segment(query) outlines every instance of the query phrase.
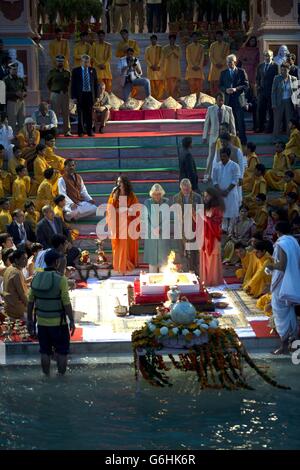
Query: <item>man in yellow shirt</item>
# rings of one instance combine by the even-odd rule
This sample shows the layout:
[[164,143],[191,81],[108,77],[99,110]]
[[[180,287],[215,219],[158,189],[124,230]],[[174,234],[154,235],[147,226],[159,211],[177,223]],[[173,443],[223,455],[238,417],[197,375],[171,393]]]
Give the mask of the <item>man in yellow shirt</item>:
[[69,70],[70,68],[69,63],[70,57],[70,53],[69,44],[67,40],[63,38],[63,33],[62,29],[58,27],[55,31],[56,38],[49,43],[49,54],[52,60],[52,64],[54,68],[56,65],[56,56],[59,55],[63,55],[64,57],[64,69]]
[[209,51],[210,65],[210,69],[208,77],[208,81],[210,82],[211,90],[211,95],[215,96],[219,88],[219,81],[221,72],[227,68],[226,59],[230,52],[230,48],[228,43],[224,42],[223,38],[224,36],[223,31],[216,31],[216,41],[211,44]]
[[260,296],[269,292],[270,290],[271,277],[265,273],[265,267],[273,263],[272,255],[273,253],[273,247],[271,242],[263,240],[264,241],[257,241],[254,246],[255,254],[257,260],[257,264],[255,272],[253,276],[243,287],[243,288],[247,293],[255,298],[259,298]]
[[145,53],[145,61],[147,65],[147,76],[150,81],[151,85],[151,92],[152,96],[158,100],[162,100],[164,92],[163,67],[163,57],[162,46],[157,44],[158,39],[156,34],[150,35],[151,45],[146,48]]
[[44,172],[47,168],[51,167],[50,166],[46,159],[46,146],[42,144],[39,144],[36,148],[37,153],[37,157],[35,159],[33,164],[34,178],[31,185],[35,187],[31,189],[31,195],[35,195],[39,186],[43,180],[44,178]]
[[243,204],[247,206],[249,210],[249,216],[251,217],[255,216],[257,209],[257,204],[256,197],[258,194],[262,194],[266,195],[267,191],[267,186],[266,181],[264,177],[265,173],[265,166],[262,164],[257,164],[255,168],[254,179],[252,190],[250,194],[244,196],[243,200]]
[[91,55],[91,45],[88,41],[88,32],[85,31],[80,33],[80,41],[75,44],[74,49],[74,63],[73,68],[77,67],[81,65],[81,56],[85,54],[90,55]]
[[95,42],[92,46],[90,54],[92,58],[94,66],[97,72],[97,77],[99,82],[104,82],[106,90],[109,94],[112,90],[112,76],[110,64],[112,57],[112,45],[105,41],[105,31],[100,29],[97,33],[98,38],[98,42]]
[[171,97],[177,98],[179,93],[179,83],[181,76],[181,68],[180,64],[181,56],[181,51],[180,46],[175,44],[176,40],[176,34],[169,34],[169,44],[163,47],[164,73],[165,85],[168,96],[173,96]]
[[64,170],[64,163],[65,159],[64,158],[59,156],[54,153],[55,145],[56,140],[55,139],[50,133],[49,135],[45,137],[45,141],[46,147],[44,154],[43,154],[49,166],[61,172]]
[[10,213],[10,204],[9,199],[5,198],[1,198],[0,201],[0,233],[2,233],[6,232],[6,226],[11,224],[12,222],[12,217]]
[[283,191],[285,182],[284,177],[285,171],[291,169],[291,165],[290,161],[288,157],[285,153],[285,142],[278,141],[275,146],[275,150],[276,150],[273,161],[273,165],[272,169],[268,170],[266,173],[265,178],[267,182],[268,189]]
[[117,45],[115,53],[116,58],[122,58],[126,56],[128,48],[132,48],[134,51],[134,56],[137,57],[140,55],[140,48],[135,40],[131,39],[129,39],[129,34],[127,29],[122,29],[120,32],[122,39]]
[[36,207],[37,210],[41,211],[43,207],[48,205],[53,206],[54,204],[54,198],[57,194],[57,190],[55,189],[55,185],[57,188],[57,171],[52,168],[47,168],[44,173],[44,179],[40,185],[37,192]]
[[203,82],[204,78],[203,66],[204,62],[204,47],[200,44],[198,34],[197,32],[193,32],[191,36],[192,42],[187,46],[186,51],[186,63],[187,61],[186,77],[185,77],[189,84],[191,94],[192,93],[199,93],[202,89]]
[[9,173],[13,176],[11,177],[14,178],[17,176],[16,171],[16,167],[19,165],[25,165],[25,161],[22,157],[22,152],[19,146],[14,146],[13,151],[13,157],[9,160],[8,165],[8,169]]
[[23,165],[18,165],[16,168],[16,172],[17,176],[13,183],[12,188],[12,194],[11,207],[12,211],[19,209],[24,209],[24,205],[29,195],[30,191],[30,178],[27,174],[27,168]]

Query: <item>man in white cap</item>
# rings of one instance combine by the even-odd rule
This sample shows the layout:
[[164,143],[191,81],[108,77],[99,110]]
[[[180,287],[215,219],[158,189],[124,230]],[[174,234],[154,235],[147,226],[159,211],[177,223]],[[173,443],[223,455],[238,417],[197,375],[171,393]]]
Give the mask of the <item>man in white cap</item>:
[[18,63],[11,62],[9,65],[9,74],[4,80],[6,87],[6,101],[8,121],[9,124],[12,128],[15,134],[23,127],[25,118],[25,104],[26,90],[25,83],[23,79],[17,76],[18,67]]
[[70,121],[69,114],[69,89],[71,77],[70,71],[64,68],[64,62],[65,58],[64,55],[56,55],[56,68],[50,70],[47,81],[47,86],[50,92],[50,101],[51,107],[58,118],[61,113],[63,120],[63,130],[65,136],[72,136],[71,131]]

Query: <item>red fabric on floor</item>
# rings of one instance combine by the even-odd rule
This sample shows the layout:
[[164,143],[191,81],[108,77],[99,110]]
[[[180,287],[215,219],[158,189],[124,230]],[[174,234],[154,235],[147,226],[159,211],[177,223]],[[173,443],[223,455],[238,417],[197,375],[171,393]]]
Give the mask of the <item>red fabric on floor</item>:
[[144,119],[147,120],[153,120],[172,119],[176,119],[176,110],[172,109],[159,109],[157,110],[144,110]]
[[[88,288],[88,285],[86,281],[76,280],[76,288],[79,289],[84,288]],[[83,237],[86,238],[88,237]]]
[[196,119],[204,119],[206,114],[207,110],[206,108],[201,108],[199,109],[182,109],[178,110],[170,109],[146,110],[140,110],[136,111],[128,110],[111,110],[110,117],[110,121],[120,121],[143,120],[152,120],[175,119],[185,120]]
[[249,322],[257,337],[259,338],[278,337],[278,336],[276,332],[274,332],[270,334],[271,329],[269,325],[268,324],[269,320],[266,320],[262,321],[249,321]]
[[225,282],[230,285],[231,284],[240,284],[240,280],[237,277],[233,276],[229,276],[224,278]]
[[205,119],[206,113],[207,113],[207,109],[205,108],[202,108],[198,109],[181,109],[176,111],[176,118],[179,119],[183,120],[198,119]]
[[71,342],[74,342],[83,341],[83,329],[79,327],[76,327],[74,334],[71,338]]

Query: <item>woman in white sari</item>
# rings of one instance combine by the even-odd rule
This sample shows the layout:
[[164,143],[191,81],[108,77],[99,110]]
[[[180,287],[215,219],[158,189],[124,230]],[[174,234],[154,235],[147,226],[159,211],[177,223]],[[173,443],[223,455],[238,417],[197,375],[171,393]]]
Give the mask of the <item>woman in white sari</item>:
[[280,336],[281,344],[280,348],[272,352],[275,354],[286,354],[289,350],[289,342],[293,341],[297,336],[298,332],[297,320],[295,312],[295,305],[300,304],[300,248],[296,239],[290,235],[290,227],[288,222],[279,222],[275,228],[278,238],[274,246],[274,252],[273,254],[274,264],[268,267],[272,272],[271,292],[272,294],[272,308],[276,330]]

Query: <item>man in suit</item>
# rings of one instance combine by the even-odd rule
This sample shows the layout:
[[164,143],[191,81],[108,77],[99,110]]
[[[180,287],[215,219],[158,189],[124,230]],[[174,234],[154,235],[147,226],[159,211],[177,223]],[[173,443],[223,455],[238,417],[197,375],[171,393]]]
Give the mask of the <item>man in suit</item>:
[[37,224],[36,233],[37,237],[37,241],[42,244],[44,249],[52,248],[52,239],[54,235],[63,235],[67,236],[66,230],[63,225],[62,219],[60,217],[56,217],[53,208],[49,205],[47,205],[42,208],[43,219]]
[[16,247],[22,247],[20,248],[31,247],[32,243],[36,242],[36,237],[34,232],[31,227],[30,223],[25,221],[25,215],[23,211],[18,209],[13,212],[12,217],[13,215],[13,220],[11,224],[7,226],[7,231],[11,236]]
[[73,69],[71,81],[71,97],[77,105],[78,123],[78,134],[81,138],[85,132],[90,136],[94,135],[92,131],[92,122],[93,106],[98,96],[98,82],[96,69],[90,66],[90,57],[86,54],[81,57],[81,66]]
[[220,132],[220,128],[221,124],[226,123],[229,125],[228,133],[235,135],[236,134],[235,121],[232,109],[231,107],[225,105],[224,102],[225,98],[223,92],[218,92],[216,95],[216,105],[211,106],[208,108],[205,120],[203,134],[203,143],[206,143],[209,137],[209,152],[206,165],[206,170],[204,178],[207,182],[211,178],[212,170],[212,165],[215,153],[216,142],[219,136]]
[[189,179],[191,183],[192,190],[198,192],[198,181],[197,168],[193,157],[191,153],[192,143],[192,137],[184,137],[182,140],[182,149],[179,155],[179,181],[185,178]]
[[257,70],[256,81],[256,87],[258,103],[257,108],[257,112],[258,128],[255,132],[263,132],[265,124],[267,112],[269,117],[267,128],[267,133],[272,133],[274,124],[272,104],[271,100],[271,96],[272,86],[274,78],[278,73],[278,66],[273,61],[273,53],[270,49],[264,52],[264,62],[259,65]]
[[289,74],[290,65],[287,62],[280,65],[280,74],[275,76],[272,87],[271,97],[274,116],[274,128],[273,132],[274,138],[278,138],[282,128],[283,120],[285,120],[286,128],[287,130],[289,120],[297,117],[295,106],[292,99],[293,94],[297,92],[298,88],[298,79],[295,77]]
[[249,83],[247,75],[244,69],[236,67],[237,57],[231,53],[226,60],[228,69],[221,72],[219,89],[225,93],[225,104],[232,108],[238,133],[242,144],[245,145],[247,142],[244,115],[243,99],[249,87]]

